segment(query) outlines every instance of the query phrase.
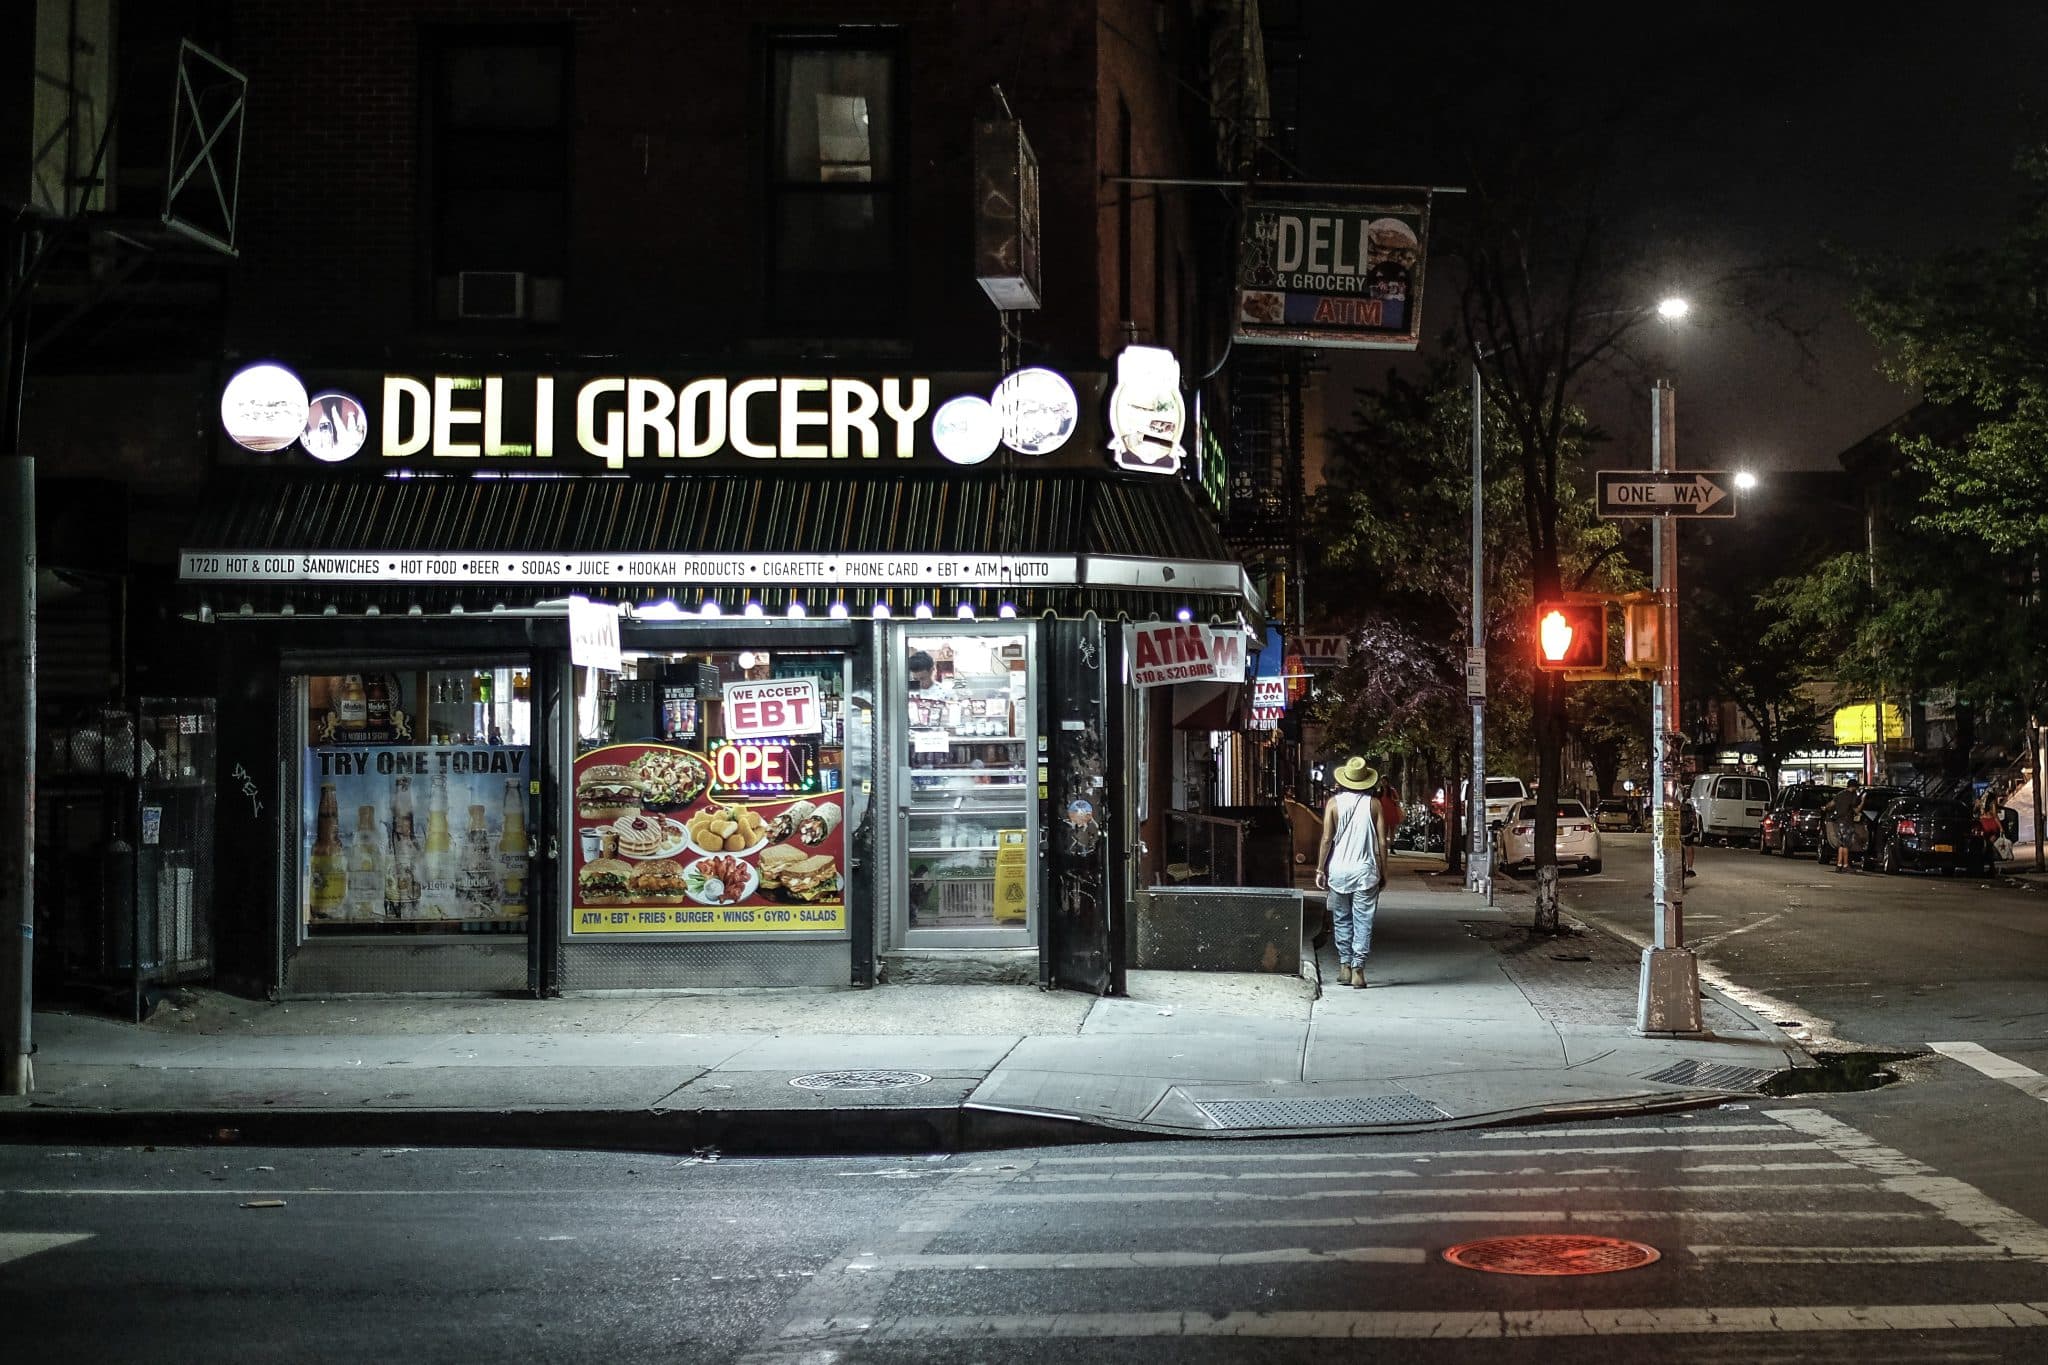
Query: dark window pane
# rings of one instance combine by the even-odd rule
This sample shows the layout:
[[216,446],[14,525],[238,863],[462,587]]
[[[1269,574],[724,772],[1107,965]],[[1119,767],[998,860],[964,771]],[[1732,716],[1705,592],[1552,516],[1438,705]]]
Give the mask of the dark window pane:
[[830,49],[781,49],[774,54],[774,175],[791,184],[888,182],[893,179],[893,102],[891,96],[892,55],[886,52]]
[[891,200],[883,195],[852,193],[800,193],[787,190],[778,196],[780,208],[775,242],[776,258],[782,269],[871,271],[891,269],[894,261],[894,229]]
[[491,44],[452,46],[443,55],[440,90],[443,126],[452,129],[535,129],[555,127],[563,120],[563,52],[557,45]]

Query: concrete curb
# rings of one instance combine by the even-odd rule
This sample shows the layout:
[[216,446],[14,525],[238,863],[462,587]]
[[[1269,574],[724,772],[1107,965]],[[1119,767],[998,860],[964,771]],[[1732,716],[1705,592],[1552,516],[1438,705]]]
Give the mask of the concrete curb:
[[1600,1119],[1693,1109],[1761,1098],[1751,1092],[1687,1091],[1645,1093],[1586,1103],[1530,1106],[1433,1122],[1335,1127],[1198,1130],[977,1105],[728,1111],[452,1110],[216,1110],[118,1111],[25,1107],[0,1110],[0,1143],[190,1147],[223,1146],[342,1147],[547,1148],[688,1154],[710,1150],[733,1156],[827,1156],[949,1154],[1061,1145],[1165,1140],[1208,1141],[1391,1135]]

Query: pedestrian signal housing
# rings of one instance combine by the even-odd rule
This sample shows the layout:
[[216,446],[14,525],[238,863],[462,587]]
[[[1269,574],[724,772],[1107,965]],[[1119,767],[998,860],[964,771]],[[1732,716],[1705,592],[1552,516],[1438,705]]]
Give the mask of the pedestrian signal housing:
[[1536,609],[1537,664],[1540,669],[1555,671],[1604,669],[1607,661],[1607,622],[1605,602],[1573,602],[1556,601],[1539,603]]

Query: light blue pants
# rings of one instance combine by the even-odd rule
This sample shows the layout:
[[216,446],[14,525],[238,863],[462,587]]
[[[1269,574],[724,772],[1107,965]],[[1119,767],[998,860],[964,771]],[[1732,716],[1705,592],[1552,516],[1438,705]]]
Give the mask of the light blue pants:
[[1375,889],[1362,889],[1350,892],[1328,891],[1326,895],[1331,924],[1332,942],[1341,965],[1354,968],[1360,967],[1370,952],[1373,923],[1379,891]]

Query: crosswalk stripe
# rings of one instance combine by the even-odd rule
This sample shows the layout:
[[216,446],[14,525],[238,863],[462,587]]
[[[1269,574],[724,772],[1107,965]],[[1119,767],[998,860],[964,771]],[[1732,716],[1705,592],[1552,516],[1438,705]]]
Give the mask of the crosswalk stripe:
[[2038,1100],[2048,1101],[2048,1076],[1989,1050],[1975,1042],[1930,1042],[1930,1049],[1962,1063],[1991,1078],[1999,1080]]
[[[1039,1159],[1037,1166],[1186,1163],[1190,1165],[1227,1164],[1238,1167],[1252,1166],[1268,1161],[1326,1162],[1339,1160],[1406,1161],[1438,1161],[1472,1158],[1492,1159],[1564,1155],[1634,1155],[1700,1151],[1709,1152],[1812,1149],[1812,1142],[1744,1143],[1700,1143],[1499,1148],[1495,1149],[1456,1147],[1417,1150],[1328,1152],[1277,1154],[1254,1157],[1229,1153],[1179,1153],[1154,1156],[1102,1157],[1056,1157]],[[1781,1126],[1769,1125],[1771,1131],[1783,1132]]]
[[[1288,1203],[1348,1199],[1517,1198],[1545,1199],[1576,1195],[1616,1193],[1615,1186],[1567,1184],[1536,1186],[1451,1186],[1447,1187],[1326,1189],[1287,1193],[1265,1193],[1231,1189],[1172,1190],[1030,1191],[1010,1185],[990,1203],[999,1206],[1065,1203]],[[1819,1191],[1834,1193],[1880,1191],[1883,1187],[1873,1182],[1723,1182],[1703,1184],[1630,1187],[1626,1193],[1702,1196],[1742,1192],[1768,1192],[1775,1195]]]
[[1731,1263],[1894,1264],[1985,1261],[2014,1262],[2048,1262],[2048,1248],[2017,1253],[2009,1247],[1979,1243],[1921,1246],[1807,1246],[1711,1245],[1690,1247],[1691,1254],[1704,1261]]
[[1994,1330],[2048,1328],[2048,1303],[1991,1303],[1836,1306],[1751,1306],[1436,1312],[1292,1311],[1215,1313],[1203,1310],[1126,1313],[1068,1313],[1033,1315],[859,1317],[798,1320],[785,1325],[780,1335],[808,1343],[1027,1338],[1487,1339],[1709,1335],[1786,1335],[1839,1332]]
[[88,1239],[95,1234],[88,1233],[17,1232],[0,1232],[0,1265],[8,1262]]

